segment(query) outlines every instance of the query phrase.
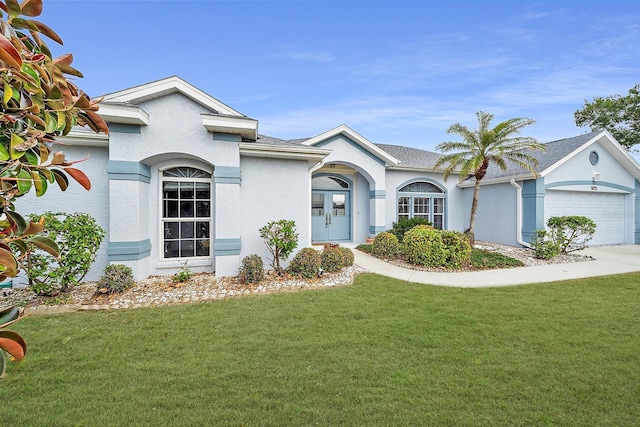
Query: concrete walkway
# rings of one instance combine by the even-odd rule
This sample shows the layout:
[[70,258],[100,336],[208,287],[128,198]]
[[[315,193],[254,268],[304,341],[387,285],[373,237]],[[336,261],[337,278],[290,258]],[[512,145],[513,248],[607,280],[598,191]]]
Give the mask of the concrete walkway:
[[446,273],[419,271],[402,268],[388,263],[357,250],[353,250],[355,257],[355,264],[370,272],[410,282],[443,286],[473,288],[503,286],[538,283],[607,275],[640,271],[640,245],[622,245],[584,249],[581,253],[593,257],[595,261],[589,261],[572,263],[490,270],[471,272],[458,272]]

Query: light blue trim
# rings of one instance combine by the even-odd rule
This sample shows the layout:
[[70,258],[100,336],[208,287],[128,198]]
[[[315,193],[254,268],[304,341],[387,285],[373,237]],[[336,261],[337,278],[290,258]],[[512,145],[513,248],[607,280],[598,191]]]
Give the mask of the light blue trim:
[[141,134],[141,125],[128,124],[112,123],[108,125],[109,131],[111,133],[113,132],[118,133],[137,134]]
[[555,182],[547,185],[545,185],[545,189],[563,186],[575,186],[579,185],[598,186],[607,187],[625,191],[629,193],[634,193],[636,190],[633,188],[628,187],[618,184],[609,182],[588,180],[570,180],[566,181]]
[[431,178],[425,177],[415,177],[404,182],[396,187],[395,210],[395,221],[398,222],[398,200],[400,196],[400,189],[414,182],[428,182],[440,188],[443,192],[441,193],[420,193],[406,192],[402,193],[403,196],[411,198],[409,207],[410,211],[410,218],[412,218],[413,210],[413,196],[418,195],[427,195],[430,199],[430,217],[429,221],[433,222],[433,197],[439,197],[444,198],[444,210],[443,229],[448,229],[448,217],[449,213],[448,202],[448,190],[439,182]]
[[151,248],[151,242],[149,238],[145,240],[139,241],[109,242],[107,250],[108,258],[109,261],[122,261],[139,260],[150,256]]
[[369,192],[369,198],[372,199],[386,199],[386,191],[384,190],[373,190]]
[[240,167],[224,166],[215,166],[214,171],[214,183],[222,183],[241,184],[241,172]]
[[216,256],[239,255],[242,247],[241,238],[223,238],[219,239],[214,239],[214,255]]
[[213,140],[217,141],[232,142],[241,142],[241,138],[240,135],[227,134],[223,133],[213,133]]
[[523,214],[522,235],[523,239],[531,244],[536,236],[536,231],[545,228],[544,219],[544,204],[545,192],[544,177],[524,181],[522,187],[522,204]]
[[150,167],[140,162],[124,161],[109,160],[107,168],[108,176],[109,180],[116,180],[139,181],[147,183],[150,183],[151,175],[151,171]]
[[383,166],[386,165],[384,161],[368,151],[358,144],[351,139],[346,136],[341,134],[341,135],[332,137],[326,140],[314,145],[315,147],[320,148],[327,145],[340,140],[344,140],[364,154]]
[[634,243],[636,244],[640,244],[640,183],[637,179],[635,182],[634,201],[635,232],[635,236]]
[[386,231],[386,227],[384,226],[376,226],[370,225],[369,230],[370,234],[373,235],[377,235],[378,233]]

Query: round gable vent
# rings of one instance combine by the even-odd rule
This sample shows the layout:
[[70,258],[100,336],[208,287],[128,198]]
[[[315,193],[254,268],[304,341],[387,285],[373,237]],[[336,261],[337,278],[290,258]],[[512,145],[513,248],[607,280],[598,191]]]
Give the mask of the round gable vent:
[[599,154],[597,153],[598,152],[594,150],[590,152],[589,156],[589,160],[591,164],[595,166],[598,163],[599,159]]

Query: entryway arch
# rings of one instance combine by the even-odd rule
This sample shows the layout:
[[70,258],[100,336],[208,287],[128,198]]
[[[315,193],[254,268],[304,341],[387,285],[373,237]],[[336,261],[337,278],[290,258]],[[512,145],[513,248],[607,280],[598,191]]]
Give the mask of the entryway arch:
[[325,242],[350,241],[352,237],[352,195],[353,181],[344,175],[327,173],[317,173],[312,176],[312,198],[311,202],[312,236],[312,242]]

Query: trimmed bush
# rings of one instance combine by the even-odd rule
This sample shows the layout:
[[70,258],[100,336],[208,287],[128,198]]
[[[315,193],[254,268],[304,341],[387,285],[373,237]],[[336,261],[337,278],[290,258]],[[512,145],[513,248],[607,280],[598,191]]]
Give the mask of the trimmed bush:
[[393,223],[392,229],[388,231],[395,235],[400,243],[403,242],[404,234],[408,231],[416,226],[421,225],[427,225],[431,226],[432,224],[429,220],[422,218],[406,218],[400,220],[396,223]]
[[239,278],[242,283],[257,283],[261,281],[264,277],[264,266],[262,258],[256,254],[252,254],[243,258],[240,270]]
[[332,272],[339,271],[342,267],[342,255],[339,246],[332,246],[326,245],[321,255],[321,266],[324,272]]
[[[96,258],[98,249],[105,236],[105,231],[101,228],[93,217],[85,213],[46,212],[42,215],[45,220],[45,228],[43,234],[56,242],[60,249],[60,255],[57,259],[48,253],[30,244],[25,265],[30,289],[39,295],[54,296],[60,293],[65,293],[72,287],[78,285],[89,271]],[[32,221],[37,222],[41,216],[33,214],[28,218]]]
[[398,240],[396,236],[388,232],[382,232],[375,236],[373,247],[373,254],[380,257],[389,258],[394,258],[398,255],[400,247]]
[[432,227],[427,225],[419,225],[405,233],[403,241],[403,250],[408,262],[413,264],[436,267],[445,265],[447,258],[447,252],[440,232]]
[[546,230],[536,230],[536,237],[533,242],[532,247],[534,251],[536,258],[546,260],[551,259],[556,256],[561,252],[561,247],[554,235]]
[[132,287],[136,283],[133,279],[133,273],[131,268],[122,264],[112,264],[105,267],[103,274],[97,285],[97,292],[107,294],[120,293]]
[[456,269],[469,265],[471,253],[471,246],[466,236],[462,233],[456,231],[442,230],[438,233],[440,233],[442,240],[447,252],[446,260],[444,266],[449,268]]
[[556,244],[559,246],[560,252],[565,253],[586,248],[588,243],[594,236],[596,229],[596,225],[594,221],[584,216],[561,216],[557,217],[551,217],[547,222],[547,226],[550,230]]
[[298,252],[290,262],[288,270],[290,274],[305,278],[313,278],[317,276],[320,271],[322,263],[321,254],[316,250],[312,248],[303,248]]
[[343,247],[339,247],[338,249],[340,253],[341,257],[341,263],[342,267],[348,267],[353,266],[354,262],[354,255],[350,248]]
[[372,254],[373,252],[373,244],[360,244],[355,248],[358,250],[359,250],[368,254]]

